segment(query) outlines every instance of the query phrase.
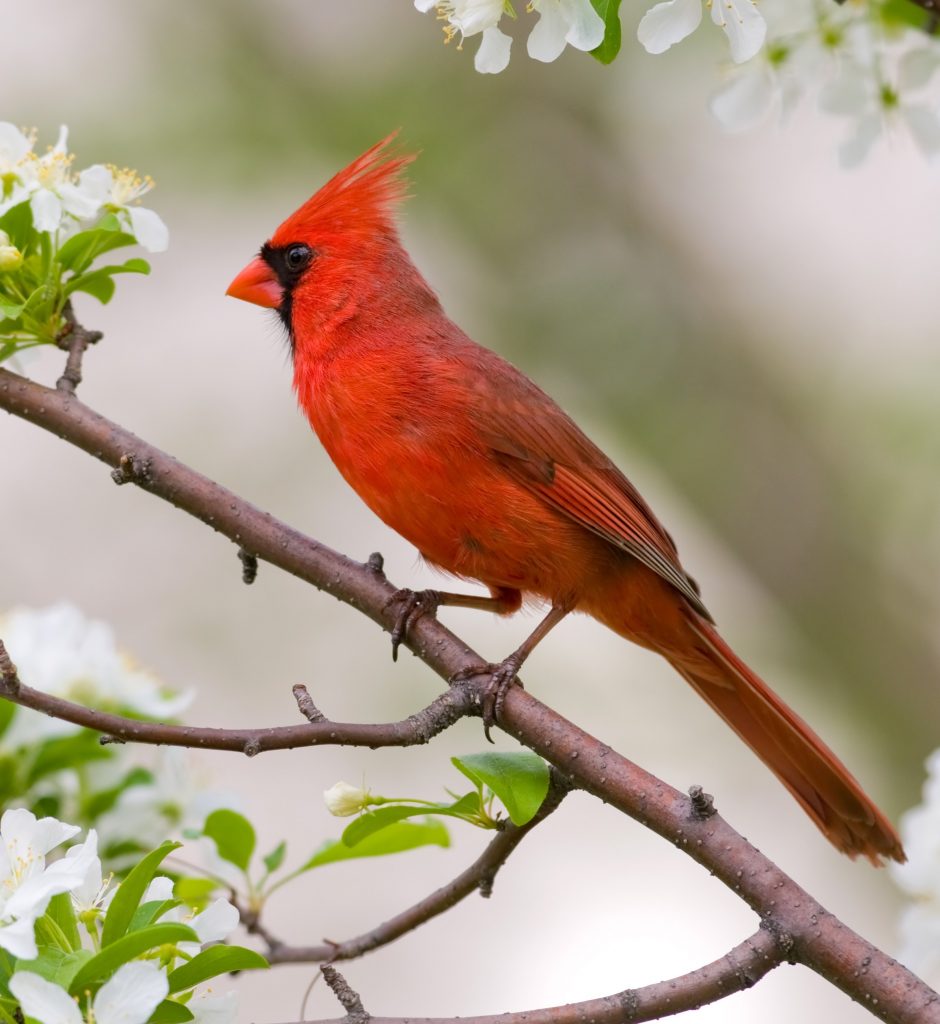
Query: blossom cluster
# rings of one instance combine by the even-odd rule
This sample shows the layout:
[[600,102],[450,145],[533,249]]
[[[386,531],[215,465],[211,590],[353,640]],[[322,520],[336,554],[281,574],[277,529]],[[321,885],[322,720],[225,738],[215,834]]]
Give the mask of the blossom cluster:
[[84,223],[93,222],[104,210],[114,213],[124,228],[144,248],[152,252],[163,252],[168,246],[168,230],[158,214],[135,203],[154,186],[150,178],[141,178],[133,171],[108,165],[95,164],[77,173],[73,172],[74,156],[68,152],[68,128],[62,125],[56,144],[40,156],[35,151],[35,133],[26,134],[10,122],[0,122],[0,216],[21,203],[29,202],[35,230],[42,233],[73,232]]
[[904,865],[891,864],[894,880],[913,901],[903,910],[900,922],[901,947],[897,955],[900,960],[934,986],[940,985],[940,750],[936,750],[927,760],[927,779],[924,786],[922,803],[905,814],[901,821],[901,832],[908,859]]
[[[5,705],[0,721],[0,802],[8,805],[14,801],[37,811],[96,826],[100,849],[111,867],[118,867],[131,856],[189,828],[197,828],[214,809],[236,803],[234,795],[200,786],[185,753],[168,747],[152,755],[124,745],[100,746],[97,735],[69,722],[14,705]],[[24,683],[48,694],[88,706],[144,719],[165,720],[178,717],[191,704],[191,692],[173,693],[118,648],[110,626],[88,619],[73,605],[62,603],[40,610],[20,608],[0,616],[0,635]]]
[[[115,294],[117,274],[149,274],[149,263],[138,257],[115,263],[110,253],[136,244],[153,253],[167,249],[169,231],[156,213],[139,205],[139,199],[152,189],[153,182],[128,169],[98,163],[76,172],[74,156],[68,151],[68,131],[64,125],[54,146],[37,153],[35,133],[25,133],[10,122],[0,121],[0,362],[41,345],[57,344],[68,331],[73,318],[71,303],[74,296],[83,292],[106,304]],[[107,262],[96,263],[107,254]]]
[[[95,830],[50,864],[48,857],[81,830],[50,817],[39,818],[24,808],[7,810],[0,819],[0,946],[8,955],[0,966],[1,979],[25,1015],[43,1024],[145,1024],[164,1001],[172,1001],[176,1007],[169,1019],[224,1024],[235,1021],[237,1005],[234,992],[217,995],[210,990],[194,991],[197,984],[234,967],[231,956],[220,966],[221,958],[203,947],[227,939],[240,921],[236,907],[220,897],[196,914],[175,897],[173,882],[167,876],[152,877],[157,863],[175,847],[169,843],[143,859],[121,885],[103,879]],[[266,966],[262,958],[248,950],[231,947],[241,969]],[[131,929],[136,940],[121,949],[115,944]],[[178,960],[187,966],[182,976],[176,968]]]
[[[500,73],[509,64],[512,39],[498,27],[504,17],[514,19],[518,16],[510,0],[414,0],[416,8],[422,12],[436,11],[439,18],[445,22],[445,37],[447,41],[458,35],[461,48],[464,39],[480,34],[481,42],[475,56],[474,67],[480,73]],[[544,62],[551,62],[559,57],[567,45],[582,51],[591,51],[601,45],[605,34],[605,25],[589,0],[530,0],[528,9],[538,14],[538,20],[528,37],[527,50],[529,57]]]
[[[860,164],[883,135],[900,128],[928,158],[940,154],[940,104],[927,91],[940,64],[940,47],[917,25],[917,7],[899,11],[893,0],[866,0],[842,5],[799,0],[776,6],[772,0],[660,0],[641,17],[635,32],[640,43],[650,54],[661,54],[693,33],[708,10],[709,20],[725,33],[731,59],[726,82],[712,95],[709,106],[716,119],[729,131],[743,131],[762,123],[775,111],[785,118],[803,96],[815,92],[821,111],[848,120],[849,130],[839,149],[840,162],[848,168]],[[619,46],[618,4],[596,4],[608,13],[606,25],[591,0],[530,0],[526,9],[539,15],[526,43],[529,56],[546,62],[556,59],[568,45],[610,61]],[[445,39],[482,37],[474,61],[477,72],[501,72],[509,63],[512,39],[499,27],[504,20],[517,18],[513,0],[413,0],[419,12],[435,11],[445,25]]]

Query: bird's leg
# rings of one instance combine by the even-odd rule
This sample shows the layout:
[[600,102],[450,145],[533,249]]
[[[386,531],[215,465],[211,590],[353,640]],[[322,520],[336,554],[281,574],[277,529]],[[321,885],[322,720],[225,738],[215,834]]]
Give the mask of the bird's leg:
[[399,589],[389,601],[389,605],[396,603],[401,605],[391,636],[393,661],[397,661],[398,651],[413,625],[424,615],[435,615],[438,608],[443,606],[472,608],[502,614],[510,614],[518,610],[521,605],[521,593],[509,588],[491,588],[491,596],[465,595],[434,590],[413,591],[409,589]]
[[460,671],[450,678],[451,684],[487,673],[491,676],[483,696],[483,719],[486,738],[491,742],[490,729],[494,726],[501,715],[506,694],[513,683],[518,682],[517,675],[522,665],[535,648],[554,626],[558,624],[570,611],[571,607],[565,604],[554,604],[547,614],[523,643],[508,657],[501,664],[489,664],[482,667],[475,667]]

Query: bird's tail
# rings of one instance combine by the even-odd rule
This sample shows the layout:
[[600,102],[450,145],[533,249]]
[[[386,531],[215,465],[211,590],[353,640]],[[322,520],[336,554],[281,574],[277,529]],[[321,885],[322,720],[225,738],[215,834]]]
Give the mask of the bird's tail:
[[890,823],[868,797],[844,765],[803,720],[790,709],[770,688],[742,662],[710,624],[691,612],[689,623],[698,640],[693,649],[679,653],[665,652],[667,658],[703,698],[750,747],[779,778],[833,845],[854,859],[861,853],[877,866],[887,857],[903,863],[906,858],[899,838]]

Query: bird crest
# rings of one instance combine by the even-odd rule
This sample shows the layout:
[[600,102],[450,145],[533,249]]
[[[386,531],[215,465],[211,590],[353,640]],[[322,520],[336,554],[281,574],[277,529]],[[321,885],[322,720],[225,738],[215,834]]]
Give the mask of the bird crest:
[[377,234],[395,235],[395,210],[408,193],[408,184],[402,171],[415,159],[416,154],[397,152],[392,147],[398,134],[397,130],[374,145],[332,178],[296,211],[280,225],[271,240],[275,247],[299,239],[315,239],[322,243],[324,237],[348,238],[354,235],[373,237]]

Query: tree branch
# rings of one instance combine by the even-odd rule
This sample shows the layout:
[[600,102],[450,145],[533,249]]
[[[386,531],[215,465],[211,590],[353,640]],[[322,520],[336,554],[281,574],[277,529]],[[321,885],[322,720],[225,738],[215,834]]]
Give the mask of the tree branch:
[[[698,1008],[750,987],[787,958],[786,949],[770,931],[763,928],[718,960],[682,976],[636,989],[630,989],[605,997],[555,1007],[494,1015],[461,1017],[458,1024],[612,1024],[641,1024]],[[457,1024],[452,1018],[395,1018],[370,1016],[371,1024]],[[348,1024],[348,1018],[308,1021],[304,1024]]]
[[101,733],[103,742],[125,742],[233,751],[252,756],[268,751],[327,745],[370,747],[407,746],[425,743],[463,717],[477,712],[477,698],[471,687],[456,686],[437,697],[431,704],[401,721],[381,724],[333,722],[323,717],[305,724],[279,727],[232,729],[182,726],[132,719],[86,707],[23,685],[16,675],[15,667],[11,678],[4,664],[5,649],[0,640],[0,696],[14,703]]
[[[569,722],[517,686],[508,692],[500,726],[584,788],[668,839],[711,872],[751,906],[794,962],[801,962],[832,982],[878,1017],[893,1024],[940,1024],[940,997],[914,975],[843,924],[728,825],[717,813],[703,817],[689,799]],[[0,368],[0,407],[68,440],[126,475],[126,479],[196,516],[246,550],[349,603],[388,630],[394,625],[394,590],[375,563],[361,565],[309,539],[89,409],[71,395],[51,390]],[[406,645],[445,679],[480,662],[479,656],[437,621],[425,615],[411,629]],[[472,704],[480,701],[486,680],[476,679],[466,685]],[[544,1019],[554,1024],[567,1020],[565,1008],[556,1008]],[[616,1020],[630,1019],[618,1005]],[[514,1021],[511,1015],[490,1020]],[[317,723],[294,728],[317,729]]]
[[457,877],[422,900],[362,935],[342,942],[327,942],[313,946],[294,946],[283,943],[271,935],[261,924],[258,918],[239,909],[246,929],[262,938],[268,947],[264,954],[270,963],[332,962],[355,959],[375,949],[388,944],[415,929],[454,906],[476,890],[484,897],[490,897],[496,874],[524,837],[556,809],[570,790],[570,784],[553,768],[549,791],[537,813],[526,825],[516,826],[510,822],[493,838],[479,858]]

